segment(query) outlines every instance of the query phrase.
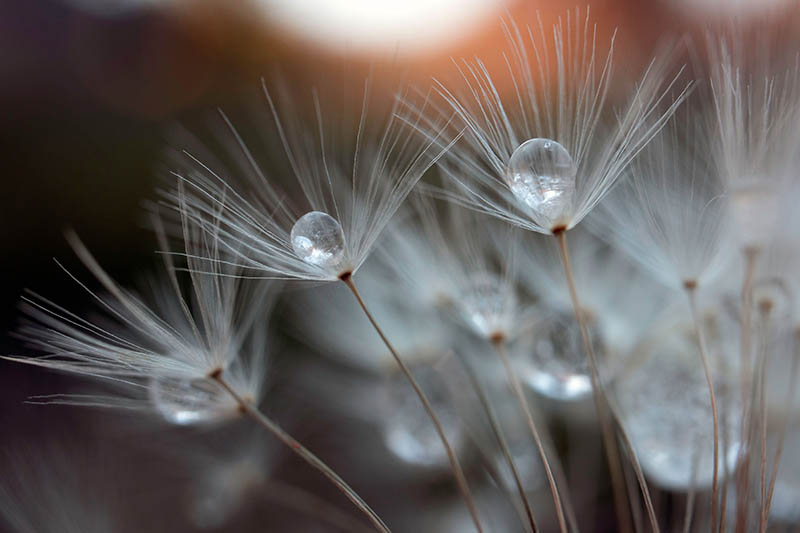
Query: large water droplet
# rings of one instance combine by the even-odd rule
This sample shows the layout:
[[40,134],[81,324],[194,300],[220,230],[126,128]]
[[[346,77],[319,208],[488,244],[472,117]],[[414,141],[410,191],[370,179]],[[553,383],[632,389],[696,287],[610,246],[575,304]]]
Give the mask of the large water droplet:
[[479,335],[488,338],[498,335],[504,336],[508,334],[512,324],[516,310],[516,298],[513,288],[507,283],[492,274],[482,274],[473,277],[461,293],[458,302],[463,319],[472,330]]
[[507,184],[516,198],[530,208],[535,222],[548,230],[567,224],[574,197],[577,168],[569,152],[560,144],[552,139],[536,138],[524,142],[513,152],[506,167],[505,178]]
[[[518,367],[525,382],[532,388],[545,396],[560,400],[578,400],[586,397],[592,392],[592,383],[588,357],[584,350],[579,326],[573,312],[555,312],[539,321],[533,332],[532,346],[519,360]],[[608,378],[608,369],[605,364],[607,349],[597,321],[589,318],[587,327],[600,368],[601,377]],[[514,357],[523,355],[515,352]]]
[[[622,414],[622,418],[645,473],[658,485],[667,489],[685,491],[693,487],[703,490],[711,486],[713,477],[713,430],[710,398],[702,367],[698,360],[696,341],[676,331],[667,339],[663,339],[642,365],[628,374],[617,386],[617,398]],[[726,462],[729,472],[734,469],[740,446],[740,404],[736,378],[727,380],[717,373],[714,385],[720,423],[720,449],[719,473],[724,472]]]
[[233,415],[237,412],[237,405],[222,388],[216,383],[207,379],[156,378],[151,380],[149,390],[151,402],[155,408],[168,422],[179,425],[188,425],[212,421],[216,419]]
[[345,257],[345,242],[342,228],[338,221],[326,213],[315,211],[311,211],[298,219],[291,230],[290,237],[291,244],[296,255],[305,262],[319,267],[333,274],[338,275]]

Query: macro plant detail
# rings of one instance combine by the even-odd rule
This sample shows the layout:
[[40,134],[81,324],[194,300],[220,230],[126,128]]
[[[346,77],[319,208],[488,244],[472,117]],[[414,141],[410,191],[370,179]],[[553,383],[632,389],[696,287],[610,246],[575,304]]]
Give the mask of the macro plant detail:
[[[55,263],[87,301],[67,303],[28,290],[21,298],[20,351],[1,355],[2,361],[77,377],[75,388],[31,396],[25,409],[92,408],[112,420],[95,439],[149,458],[157,467],[141,470],[123,454],[119,472],[97,484],[94,468],[65,458],[70,439],[41,451],[60,466],[50,471],[30,455],[0,452],[0,522],[15,531],[248,530],[254,516],[260,530],[507,532],[650,531],[784,531],[799,527],[800,331],[797,176],[800,160],[800,48],[774,45],[761,19],[748,28],[738,19],[696,34],[661,39],[644,60],[620,59],[622,35],[603,33],[588,8],[567,10],[553,22],[520,23],[509,13],[499,24],[506,42],[495,56],[458,59],[432,79],[404,81],[375,67],[340,84],[274,74],[261,78],[257,105],[218,112],[198,125],[171,129],[162,182],[144,209],[157,245],[158,273],[127,289],[71,229],[65,239],[92,278],[87,281],[61,258]],[[127,490],[155,500],[175,486],[168,517],[148,517],[135,527],[124,523],[141,510],[119,495]]]

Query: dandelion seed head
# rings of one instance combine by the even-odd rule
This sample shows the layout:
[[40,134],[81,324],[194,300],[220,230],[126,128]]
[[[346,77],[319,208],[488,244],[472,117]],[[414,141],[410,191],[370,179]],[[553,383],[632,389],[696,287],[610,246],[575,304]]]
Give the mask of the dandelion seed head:
[[466,287],[459,296],[459,304],[464,320],[475,333],[487,338],[491,338],[498,335],[505,336],[514,317],[516,308],[516,296],[512,287],[497,276],[487,273],[483,273],[472,277]]
[[574,197],[577,168],[571,156],[565,147],[553,140],[542,138],[534,138],[524,142],[513,152],[507,164],[505,175],[505,180],[516,199],[530,208],[537,224],[543,227],[552,227],[570,222],[566,219],[572,207]]
[[305,262],[322,268],[334,274],[339,274],[338,270],[342,267],[345,260],[345,242],[342,227],[336,219],[325,213],[318,211],[311,211],[299,218],[292,228],[290,234],[291,245],[296,255]]
[[238,405],[222,387],[215,382],[208,379],[187,379],[164,377],[157,377],[150,381],[148,389],[150,400],[154,408],[167,422],[177,425],[189,425],[207,422],[234,415],[238,412]]

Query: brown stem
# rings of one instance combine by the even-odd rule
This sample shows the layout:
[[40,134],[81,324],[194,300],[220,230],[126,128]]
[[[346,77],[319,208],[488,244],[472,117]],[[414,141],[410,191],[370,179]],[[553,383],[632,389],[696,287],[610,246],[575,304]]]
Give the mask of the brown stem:
[[[612,425],[608,410],[608,404],[602,389],[598,366],[575,284],[568,252],[565,228],[560,228],[552,232],[557,240],[566,279],[574,311],[579,327],[584,348],[588,356],[594,400],[600,422],[607,459],[612,480],[612,486],[617,515],[620,521],[620,530],[624,532],[632,531],[631,519],[625,508],[625,484],[620,461],[618,448],[613,434]],[[659,531],[657,522],[651,519],[654,515],[653,509],[648,509],[654,531]],[[646,484],[639,482],[643,495],[648,492]],[[630,454],[636,454],[631,447]],[[644,499],[649,502],[649,494]],[[641,471],[636,473],[641,476]]]
[[529,406],[525,397],[524,392],[515,373],[514,373],[506,351],[504,340],[499,340],[493,343],[493,344],[504,365],[509,381],[520,405],[526,417],[527,423],[536,444],[539,453],[544,465],[547,478],[553,498],[561,532],[566,533],[567,529],[566,521],[564,515],[562,503],[549,461],[537,429]]
[[696,300],[696,282],[686,282],[684,285],[689,299],[689,303],[698,341],[700,352],[700,356],[709,393],[712,413],[713,433],[713,468],[711,512],[711,533],[715,533],[717,524],[719,481],[719,427],[717,405],[708,358],[708,352],[704,332],[699,319]]
[[396,362],[412,386],[423,405],[429,417],[433,423],[447,454],[458,485],[476,528],[479,533],[483,531],[474,500],[461,466],[427,397],[424,393],[409,369],[389,341],[366,306],[354,282],[351,274],[347,273],[339,277],[350,290],[373,327],[393,356]]
[[504,435],[487,395],[472,369],[468,363],[464,363],[463,365],[482,406],[487,415],[491,429],[504,456],[505,460],[511,471],[527,517],[533,533],[537,533],[538,529],[530,503],[520,476]]
[[759,407],[760,411],[759,415],[761,428],[761,456],[760,461],[761,503],[759,521],[759,529],[760,533],[765,533],[767,525],[767,516],[764,512],[766,508],[767,496],[766,464],[767,456],[767,431],[766,376],[769,352],[767,348],[769,327],[769,315],[771,308],[771,304],[767,302],[759,306],[761,311],[761,327],[762,331],[761,340],[761,345],[758,364],[759,364]]
[[744,533],[746,528],[748,513],[749,483],[750,469],[750,449],[751,387],[750,383],[752,370],[751,351],[753,286],[755,274],[758,249],[754,247],[748,247],[744,249],[745,261],[745,269],[742,288],[742,302],[740,336],[740,383],[742,399],[742,445],[740,453],[739,473],[737,477],[737,486],[736,533]]
[[[642,469],[628,435],[623,425],[621,423],[617,425],[618,432],[621,437],[623,442],[629,453],[635,474],[640,487],[642,487],[642,495],[648,515],[650,521],[654,532],[658,532],[659,530],[657,523],[656,513],[651,498]],[[613,413],[613,406],[611,406],[612,411]]]
[[795,393],[798,374],[798,349],[800,334],[800,329],[797,329],[793,337],[793,345],[789,384],[785,402],[785,406],[787,413],[784,418],[780,431],[777,448],[772,471],[766,505],[764,511],[764,513],[768,518],[773,496],[780,462],[788,429],[790,416],[789,417],[788,412],[794,402]]
[[242,398],[228,382],[224,379],[221,370],[210,375],[210,377],[219,383],[234,399],[245,413],[268,430],[310,465],[318,470],[326,477],[361,511],[365,514],[377,530],[383,533],[390,533],[389,528],[380,518],[346,482],[320,459],[262,413],[249,402]]

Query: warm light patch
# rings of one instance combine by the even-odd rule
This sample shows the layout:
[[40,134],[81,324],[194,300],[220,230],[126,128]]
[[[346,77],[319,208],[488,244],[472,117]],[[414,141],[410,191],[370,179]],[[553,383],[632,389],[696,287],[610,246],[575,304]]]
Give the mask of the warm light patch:
[[358,49],[369,52],[397,53],[402,55],[423,52],[449,43],[467,34],[488,17],[501,14],[508,0],[274,0],[259,0],[272,22],[284,27],[308,40],[343,49]]

